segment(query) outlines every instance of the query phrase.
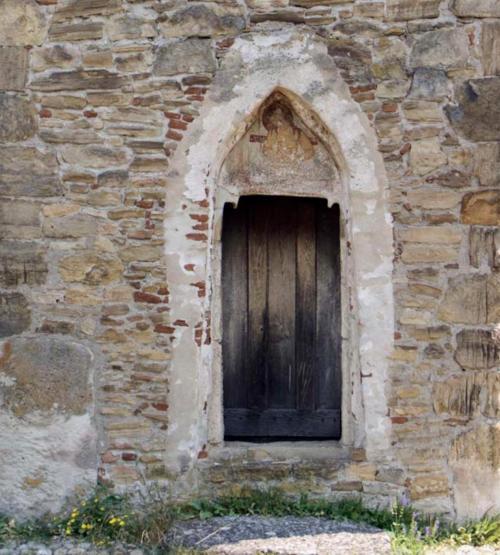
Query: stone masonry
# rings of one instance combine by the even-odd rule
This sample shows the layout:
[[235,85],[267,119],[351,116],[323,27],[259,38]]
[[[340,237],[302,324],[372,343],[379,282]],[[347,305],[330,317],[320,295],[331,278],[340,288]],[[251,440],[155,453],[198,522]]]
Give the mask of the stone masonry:
[[[419,508],[465,517],[481,515],[492,506],[500,511],[500,229],[500,2],[493,0],[0,0],[0,510],[28,516],[62,508],[67,497],[100,482],[126,488],[152,479],[180,496],[234,491],[243,485],[277,485],[287,492],[331,496],[358,493],[374,504],[406,493]],[[308,54],[319,69],[302,98],[305,107],[333,81],[347,94],[340,103],[364,125],[374,172],[387,187],[374,193],[393,250],[379,259],[390,277],[394,309],[378,337],[391,347],[386,357],[377,358],[378,341],[362,342],[368,322],[359,317],[360,349],[351,335],[353,360],[361,360],[351,382],[359,384],[362,421],[350,441],[336,446],[225,447],[210,433],[209,405],[215,311],[212,266],[217,219],[216,190],[191,177],[187,166],[201,136],[216,149],[218,127],[229,129],[226,117],[251,118],[243,102],[226,111],[235,95],[255,93],[238,89],[247,77],[257,84],[279,68],[260,67],[253,52],[281,52],[285,66],[300,65]],[[381,228],[369,208],[352,203],[352,218],[364,222],[373,242]],[[322,138],[321,123],[336,119],[328,108],[312,110],[310,130]],[[174,353],[187,350],[196,358],[173,371]],[[341,145],[352,129],[323,124]],[[197,414],[184,434],[182,410]],[[355,303],[372,302],[349,283]],[[350,257],[364,239],[345,244]],[[384,441],[378,445],[370,431],[378,428]],[[232,82],[220,78],[234,71]],[[201,165],[197,176],[210,174]]]

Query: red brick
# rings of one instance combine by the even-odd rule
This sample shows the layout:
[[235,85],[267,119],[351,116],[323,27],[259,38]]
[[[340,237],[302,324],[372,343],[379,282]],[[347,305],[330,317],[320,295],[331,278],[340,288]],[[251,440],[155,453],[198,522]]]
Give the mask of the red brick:
[[175,328],[172,327],[164,324],[157,324],[155,327],[155,332],[160,333],[168,334],[172,334],[175,332]]
[[134,293],[134,301],[139,303],[143,303],[158,304],[162,302],[161,298],[155,295],[150,294],[139,291],[135,292]]
[[52,113],[49,109],[45,108],[44,108],[40,110],[39,114],[40,118],[50,118],[52,117]]
[[152,209],[154,205],[154,201],[152,200],[139,200],[135,202],[135,205],[140,208],[147,209]]
[[176,113],[167,111],[167,112],[164,113],[165,117],[176,120],[181,119],[181,114]]
[[174,322],[175,327],[176,326],[179,326],[188,327],[188,323],[184,320],[179,319]]
[[180,141],[182,138],[182,134],[171,129],[170,128],[168,132],[166,135],[167,138],[177,141]]
[[201,222],[207,222],[208,220],[208,215],[204,214],[190,214],[190,218],[196,221]]
[[122,460],[127,461],[135,461],[137,457],[136,454],[132,453],[122,453]]
[[187,130],[187,123],[179,120],[170,120],[169,125],[170,128],[174,129],[183,130],[183,131]]
[[90,118],[94,118],[98,116],[98,113],[93,110],[85,110],[84,113],[85,117]]
[[190,233],[186,235],[186,239],[187,238],[194,241],[207,241],[208,239],[207,235],[206,234],[198,233]]
[[119,460],[119,457],[114,455],[111,453],[105,453],[105,454],[101,456],[101,461],[108,464],[110,463],[114,463]]

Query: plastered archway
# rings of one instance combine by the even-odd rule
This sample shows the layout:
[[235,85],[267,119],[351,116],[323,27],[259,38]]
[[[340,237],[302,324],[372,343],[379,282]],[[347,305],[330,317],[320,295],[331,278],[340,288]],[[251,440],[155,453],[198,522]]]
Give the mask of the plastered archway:
[[[218,382],[214,378],[214,368],[220,367],[219,354],[207,332],[214,319],[213,276],[213,257],[224,198],[217,189],[220,170],[227,155],[242,136],[262,102],[278,89],[284,92],[309,128],[313,129],[330,150],[339,168],[344,196],[344,216],[350,275],[348,285],[351,334],[349,338],[351,361],[349,386],[354,393],[350,416],[351,428],[346,441],[353,446],[364,446],[372,458],[384,453],[389,445],[389,420],[386,416],[386,373],[393,340],[394,316],[391,276],[393,255],[391,220],[386,201],[387,185],[382,159],[377,149],[375,134],[366,117],[351,98],[347,87],[327,52],[326,45],[313,34],[286,31],[275,35],[253,34],[237,39],[222,63],[199,116],[186,133],[173,160],[169,177],[166,217],[166,259],[171,301],[171,323],[179,323],[173,335],[169,389],[170,421],[166,458],[169,469],[188,475],[196,460],[210,451],[210,441],[216,442],[211,425],[210,403],[215,399]],[[193,222],[201,219],[200,214],[206,214],[208,229],[202,233],[193,233]]]

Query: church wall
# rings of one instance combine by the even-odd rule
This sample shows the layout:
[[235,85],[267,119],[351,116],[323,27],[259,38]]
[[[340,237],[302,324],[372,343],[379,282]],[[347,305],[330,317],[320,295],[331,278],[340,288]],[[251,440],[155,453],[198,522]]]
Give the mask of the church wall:
[[[135,0],[0,0],[0,462],[0,509],[30,515],[61,506],[66,496],[101,482],[127,488],[148,479],[162,482],[178,495],[230,491],[239,484],[275,484],[290,492],[306,491],[328,496],[357,492],[374,504],[404,493],[420,508],[466,517],[500,506],[498,487],[499,348],[496,332],[500,311],[499,263],[500,181],[500,8],[494,0],[271,0],[200,2]],[[311,129],[324,127],[345,188],[349,222],[365,226],[349,246],[353,258],[352,293],[357,341],[351,334],[354,415],[343,445],[226,449],[219,441],[213,408],[217,362],[216,251],[221,201],[216,176],[259,105],[278,85],[294,93]],[[385,284],[379,289],[362,288],[380,253]],[[356,201],[371,177],[376,184],[371,205]],[[282,44],[274,69],[262,65],[266,49],[275,52]],[[285,76],[284,68],[302,60],[309,69]],[[380,234],[381,253],[366,248]],[[349,171],[367,171],[356,182]]]

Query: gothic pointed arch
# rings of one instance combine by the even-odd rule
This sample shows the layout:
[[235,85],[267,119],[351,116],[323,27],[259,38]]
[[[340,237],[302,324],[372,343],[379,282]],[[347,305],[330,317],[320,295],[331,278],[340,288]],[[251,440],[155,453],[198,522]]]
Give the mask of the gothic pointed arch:
[[[166,213],[166,259],[171,300],[170,321],[183,323],[174,329],[171,366],[170,407],[176,423],[169,436],[167,448],[167,467],[195,480],[198,453],[223,446],[222,409],[220,260],[223,213],[226,204],[237,205],[240,197],[250,194],[277,194],[323,198],[341,207],[345,298],[342,335],[347,345],[345,363],[347,393],[341,404],[344,417],[342,440],[334,449],[346,456],[345,449],[362,445],[371,452],[384,451],[390,440],[386,393],[387,362],[392,350],[394,315],[392,289],[392,226],[387,204],[387,179],[374,131],[349,92],[323,42],[317,36],[291,31],[274,36],[257,33],[237,39],[223,60],[196,121],[189,127],[171,164]],[[370,420],[364,420],[364,411],[370,411]]]

